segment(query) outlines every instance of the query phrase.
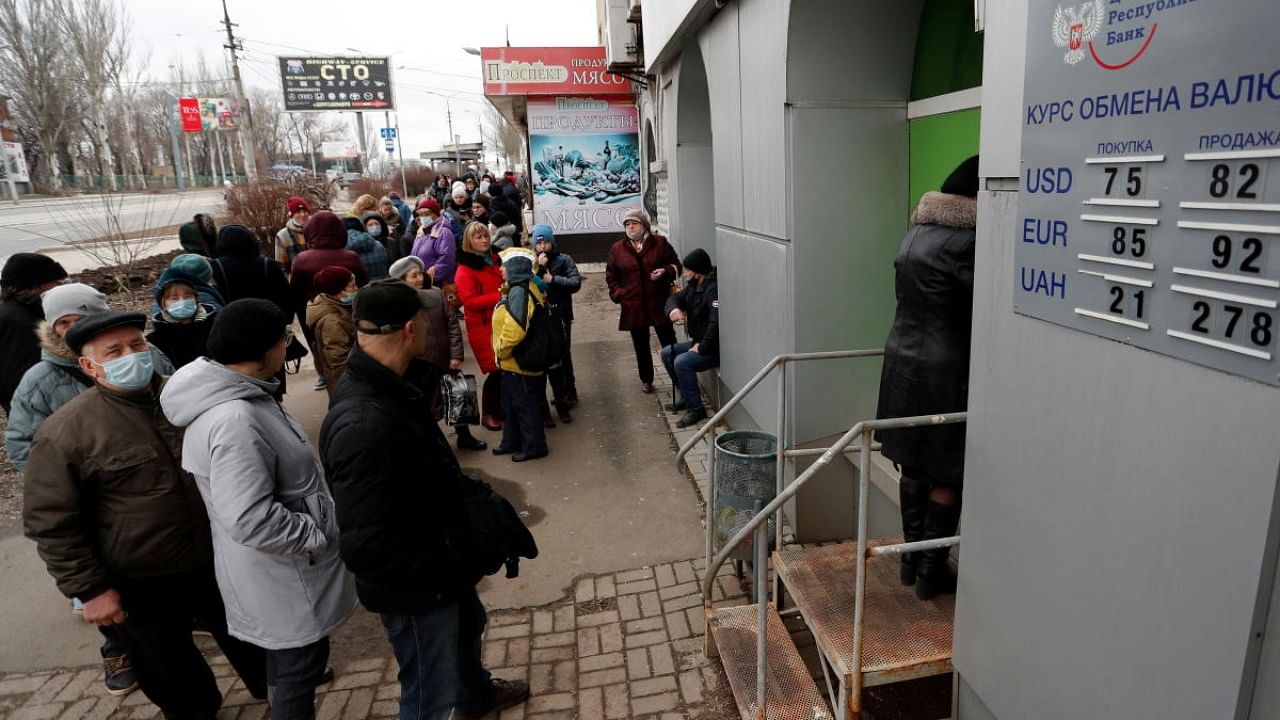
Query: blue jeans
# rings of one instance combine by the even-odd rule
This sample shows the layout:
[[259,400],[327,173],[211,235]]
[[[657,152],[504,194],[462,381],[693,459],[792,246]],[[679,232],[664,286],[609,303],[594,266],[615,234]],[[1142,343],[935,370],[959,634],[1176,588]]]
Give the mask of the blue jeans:
[[315,716],[315,698],[316,688],[324,674],[330,653],[330,640],[327,636],[318,641],[301,647],[266,651],[266,668],[269,700],[271,707],[271,720],[312,720]]
[[490,674],[482,665],[482,636],[487,620],[485,609],[473,587],[455,602],[420,614],[382,614],[381,618],[399,666],[398,678],[401,685],[399,720],[447,720],[456,705],[462,712],[485,703],[491,690]]
[[686,410],[697,410],[703,407],[701,392],[698,382],[697,373],[720,366],[718,355],[706,355],[699,353],[689,352],[694,343],[690,341],[677,343],[663,348],[660,354],[663,363],[673,382],[679,387]]

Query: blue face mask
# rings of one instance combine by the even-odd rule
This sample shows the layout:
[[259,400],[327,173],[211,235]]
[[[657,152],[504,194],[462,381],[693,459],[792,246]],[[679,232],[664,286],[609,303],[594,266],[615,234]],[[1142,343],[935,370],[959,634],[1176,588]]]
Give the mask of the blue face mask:
[[191,299],[181,299],[169,303],[166,307],[168,314],[175,318],[180,320],[191,319],[196,315],[197,309],[197,304],[195,300]]
[[343,295],[339,298],[342,303],[352,305],[356,296],[356,293],[348,293]]
[[379,237],[382,233],[382,229],[380,225],[376,225],[371,228],[368,228],[368,232],[371,236],[375,238]]
[[106,374],[106,382],[121,389],[133,391],[142,389],[148,386],[153,376],[152,354],[149,349],[140,352],[134,353],[110,360],[105,363],[93,363],[103,368]]

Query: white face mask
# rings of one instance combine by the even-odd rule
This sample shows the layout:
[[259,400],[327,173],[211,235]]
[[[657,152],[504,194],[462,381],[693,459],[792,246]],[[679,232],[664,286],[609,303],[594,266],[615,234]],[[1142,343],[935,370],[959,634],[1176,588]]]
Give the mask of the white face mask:
[[635,226],[634,229],[630,228],[625,228],[624,231],[627,238],[633,241],[640,241],[644,236],[644,231],[643,226]]

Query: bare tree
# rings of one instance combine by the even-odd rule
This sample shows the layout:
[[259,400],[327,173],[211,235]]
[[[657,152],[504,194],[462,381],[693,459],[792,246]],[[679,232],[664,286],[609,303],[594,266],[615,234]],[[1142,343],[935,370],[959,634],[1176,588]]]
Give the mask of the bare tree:
[[247,101],[252,109],[254,119],[253,130],[253,138],[257,159],[268,167],[287,160],[288,128],[283,120],[283,109],[278,93],[254,87],[247,91]]
[[491,134],[485,143],[494,148],[503,158],[508,169],[513,166],[523,157],[525,144],[523,134],[519,128],[513,125],[499,112],[491,106],[486,108],[486,114]]
[[38,141],[48,183],[55,188],[61,188],[59,153],[66,152],[67,130],[75,124],[75,63],[69,62],[65,52],[60,21],[66,0],[0,0],[0,80],[0,89],[13,98],[18,119]]
[[82,99],[88,104],[81,119],[103,174],[107,176],[110,190],[117,190],[115,157],[111,147],[107,121],[108,93],[118,85],[129,59],[128,28],[126,17],[116,6],[114,0],[74,0],[59,4],[57,17],[61,33],[70,51],[68,55],[77,60],[81,74],[80,85]]

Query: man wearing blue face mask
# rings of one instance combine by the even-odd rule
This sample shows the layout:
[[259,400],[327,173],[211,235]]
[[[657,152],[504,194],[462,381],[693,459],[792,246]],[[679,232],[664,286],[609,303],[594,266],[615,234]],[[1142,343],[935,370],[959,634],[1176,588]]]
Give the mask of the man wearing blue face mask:
[[155,374],[149,346],[143,335],[144,314],[110,311],[90,315],[74,323],[64,336],[80,367],[96,384],[52,414],[37,431],[30,451],[24,489],[24,527],[63,594],[84,599],[84,621],[115,628],[124,641],[142,691],[168,717],[215,718],[222,699],[212,672],[190,637],[193,621],[208,628],[254,698],[266,698],[265,657],[261,649],[230,637],[215,577],[208,517],[193,478],[181,468],[182,433],[167,421],[158,401],[163,378]]

